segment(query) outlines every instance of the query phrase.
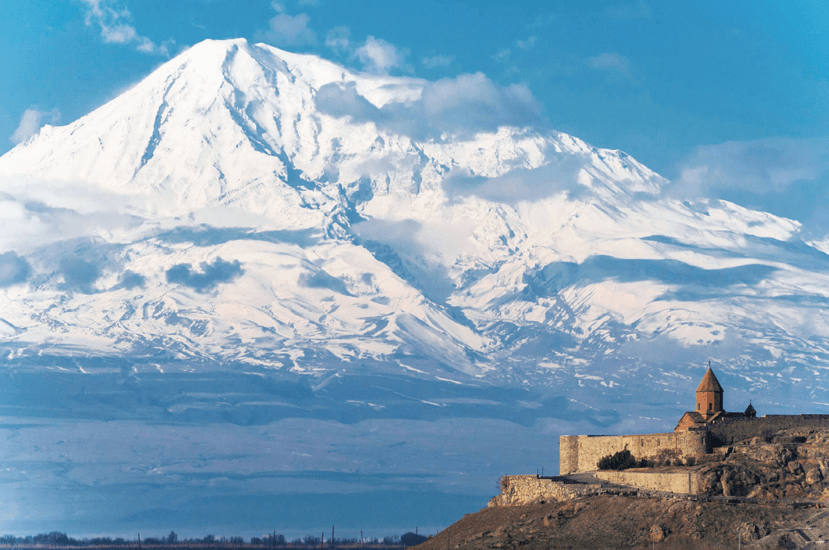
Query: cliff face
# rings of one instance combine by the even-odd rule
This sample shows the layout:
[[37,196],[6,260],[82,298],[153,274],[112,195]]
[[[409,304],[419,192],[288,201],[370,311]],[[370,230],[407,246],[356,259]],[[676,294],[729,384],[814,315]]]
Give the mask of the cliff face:
[[734,445],[720,449],[724,452],[712,456],[719,460],[699,467],[701,492],[714,496],[742,496],[768,500],[783,499],[825,501],[829,500],[829,430],[802,430],[794,429],[780,431],[765,438],[756,437],[738,442]]

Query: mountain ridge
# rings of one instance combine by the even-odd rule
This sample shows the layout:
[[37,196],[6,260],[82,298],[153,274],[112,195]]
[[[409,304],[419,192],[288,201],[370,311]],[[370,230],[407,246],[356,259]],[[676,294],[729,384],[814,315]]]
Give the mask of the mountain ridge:
[[[813,304],[824,303],[829,289],[821,252],[798,239],[798,223],[717,200],[680,201],[665,194],[668,182],[624,153],[597,148],[558,132],[477,120],[464,130],[446,112],[471,108],[456,96],[470,85],[495,87],[476,74],[435,82],[350,71],[314,56],[294,54],[240,40],[202,42],[165,64],[121,96],[64,128],[49,127],[0,158],[0,188],[23,222],[43,231],[43,238],[12,234],[0,245],[30,268],[31,276],[6,279],[0,298],[7,360],[54,348],[69,356],[125,354],[138,358],[169,357],[182,362],[233,363],[322,375],[370,359],[407,375],[460,376],[536,384],[584,384],[603,389],[631,385],[630,372],[667,369],[678,376],[701,349],[736,358],[730,368],[751,387],[770,391],[774,385],[750,374],[759,367],[774,372],[809,370],[812,355],[822,366],[829,325]],[[512,88],[494,88],[498,109],[515,108],[519,121],[532,104]],[[794,386],[807,377],[792,375]]]

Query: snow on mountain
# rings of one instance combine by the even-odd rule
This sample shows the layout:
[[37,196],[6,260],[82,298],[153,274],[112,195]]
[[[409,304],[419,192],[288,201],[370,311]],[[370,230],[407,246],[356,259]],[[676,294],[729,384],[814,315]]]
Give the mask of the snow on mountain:
[[[470,107],[450,91],[461,79],[438,82],[355,73],[319,58],[231,40],[202,42],[165,64],[124,94],[66,127],[49,127],[0,158],[0,213],[9,229],[0,241],[0,333],[8,363],[22,364],[34,357],[130,357],[147,368],[191,369],[214,364],[325,375],[335,372],[384,372],[441,380],[499,380],[555,386],[574,384],[628,393],[633,373],[663,372],[685,377],[683,368],[713,356],[748,388],[764,392],[785,383],[800,388],[827,366],[829,255],[800,240],[798,223],[720,201],[683,202],[664,195],[665,180],[623,152],[595,148],[565,133],[504,124],[500,114],[464,127],[449,115]],[[516,90],[500,89],[499,103],[518,110],[526,106]]]

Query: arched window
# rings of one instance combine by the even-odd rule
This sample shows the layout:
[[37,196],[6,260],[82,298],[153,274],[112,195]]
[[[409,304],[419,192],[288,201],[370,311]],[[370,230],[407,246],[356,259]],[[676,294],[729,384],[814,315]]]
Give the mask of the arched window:
[[701,405],[698,401],[698,410],[702,409],[701,408]]
[[709,411],[712,410],[713,406],[713,403],[709,402],[708,405],[708,409]]

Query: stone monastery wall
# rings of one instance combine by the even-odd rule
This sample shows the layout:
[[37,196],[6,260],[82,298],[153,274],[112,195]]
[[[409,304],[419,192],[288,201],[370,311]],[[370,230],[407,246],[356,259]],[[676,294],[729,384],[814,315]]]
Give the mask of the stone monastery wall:
[[647,472],[617,471],[598,471],[595,477],[617,484],[637,487],[654,491],[682,494],[699,494],[703,492],[699,472],[661,472],[657,473]]
[[716,420],[708,424],[708,429],[713,437],[715,445],[729,445],[737,441],[754,437],[764,437],[782,429],[813,428],[829,428],[829,415],[767,415],[762,417],[752,418],[727,418]]
[[637,459],[683,458],[689,456],[698,456],[710,451],[709,436],[703,431],[676,432],[640,435],[608,436],[560,436],[560,475],[597,470],[597,464],[600,459],[626,449]]

